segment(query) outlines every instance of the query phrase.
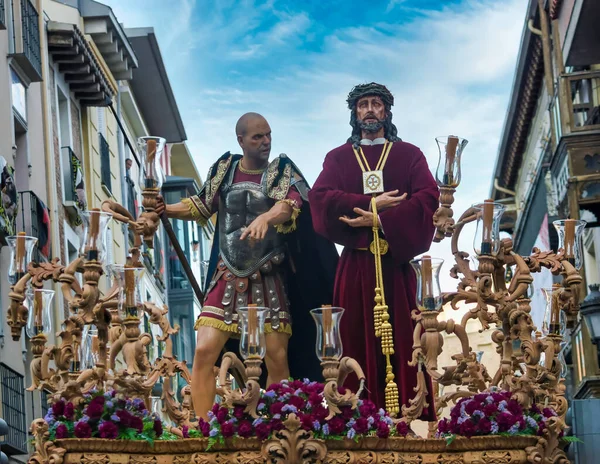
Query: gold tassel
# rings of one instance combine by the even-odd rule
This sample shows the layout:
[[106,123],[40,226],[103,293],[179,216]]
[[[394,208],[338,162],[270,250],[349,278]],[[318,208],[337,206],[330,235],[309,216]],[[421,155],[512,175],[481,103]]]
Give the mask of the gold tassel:
[[378,235],[379,226],[375,196],[370,203],[373,214],[373,230],[374,238],[371,246],[371,250],[374,255],[375,261],[376,279],[374,317],[375,335],[381,338],[382,351],[386,358],[386,373],[385,402],[387,411],[392,417],[396,417],[400,413],[398,385],[394,382],[395,378],[390,358],[394,353],[393,330],[392,326],[389,320],[388,306],[386,305],[384,287],[381,258],[382,254],[382,244]]

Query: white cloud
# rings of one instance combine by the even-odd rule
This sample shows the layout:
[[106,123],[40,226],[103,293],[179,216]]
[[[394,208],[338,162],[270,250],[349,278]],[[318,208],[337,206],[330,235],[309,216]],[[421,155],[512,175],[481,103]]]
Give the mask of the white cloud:
[[[170,72],[189,138],[189,145],[201,172],[205,173],[212,162],[225,151],[239,151],[233,128],[238,117],[246,111],[258,111],[266,116],[273,130],[273,155],[284,151],[297,162],[311,183],[317,178],[326,152],[346,141],[350,131],[345,98],[351,87],[362,82],[375,81],[385,84],[395,94],[394,121],[403,139],[422,148],[433,172],[436,167],[438,154],[434,137],[453,134],[469,139],[463,160],[463,183],[458,189],[454,209],[456,218],[469,206],[486,198],[488,194],[525,14],[526,2],[515,0],[501,2],[466,0],[462,5],[446,6],[439,12],[421,11],[413,22],[401,25],[380,24],[331,30],[318,51],[298,50],[298,41],[312,28],[309,14],[278,12],[279,21],[265,30],[259,30],[260,17],[277,6],[272,2],[264,6],[248,0],[236,3],[218,2],[217,13],[205,17],[200,13],[180,27],[168,13],[144,13],[152,8],[136,9],[138,1],[115,11],[120,20],[129,24],[142,21],[158,29],[162,52],[168,60],[186,46],[193,54],[187,60],[177,62],[177,74]],[[234,67],[226,67],[221,80],[197,78],[196,86],[190,86],[190,76],[235,60],[246,62],[258,58],[265,60],[265,72],[245,74]],[[273,67],[271,54],[276,48],[298,55],[297,66]],[[447,242],[431,246],[430,254],[447,259],[442,273],[446,276],[453,262]],[[465,230],[460,245],[467,253],[472,251],[471,235]],[[452,289],[456,282],[444,276],[444,290]],[[398,8],[400,2],[391,0],[388,9]],[[183,3],[191,8],[195,5],[191,0]]]

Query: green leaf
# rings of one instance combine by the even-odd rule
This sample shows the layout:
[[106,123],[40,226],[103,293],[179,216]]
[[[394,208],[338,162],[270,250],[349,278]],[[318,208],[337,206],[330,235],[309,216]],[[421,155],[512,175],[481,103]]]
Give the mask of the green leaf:
[[202,433],[199,430],[195,429],[189,429],[188,433],[190,438],[199,438],[203,437]]
[[139,434],[138,437],[150,444],[151,447],[155,446],[154,445],[154,439],[150,434],[146,433],[142,432],[144,433]]
[[456,438],[456,435],[452,434],[446,437],[446,446],[450,446]]
[[206,449],[206,451],[209,451],[216,443],[217,445],[218,440],[214,437],[210,437],[208,440],[208,445]]
[[568,443],[584,443],[584,441],[575,436],[565,436],[561,438],[564,441]]

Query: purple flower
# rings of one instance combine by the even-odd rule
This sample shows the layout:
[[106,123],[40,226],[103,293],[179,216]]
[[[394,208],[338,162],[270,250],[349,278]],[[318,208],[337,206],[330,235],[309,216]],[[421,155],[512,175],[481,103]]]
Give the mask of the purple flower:
[[282,409],[282,412],[287,412],[296,413],[298,412],[298,408],[295,406],[290,404],[286,404]]
[[120,422],[120,419],[118,415],[114,414],[113,413],[110,417],[110,419],[114,422]]
[[68,402],[65,406],[63,414],[66,419],[69,420],[73,420],[74,416],[74,406],[72,402]]
[[510,428],[508,431],[509,434],[514,435],[518,433],[519,431],[519,424],[517,423],[510,427]]
[[200,418],[199,421],[198,425],[198,429],[202,434],[205,437],[209,437],[210,427],[209,423]]
[[485,415],[482,411],[478,410],[477,410],[472,413],[472,417],[481,419],[481,418],[485,417]]
[[55,419],[50,409],[45,416],[44,419],[49,425],[52,425],[54,423]]
[[65,401],[61,400],[54,403],[51,408],[53,415],[57,418],[63,416],[65,407]]
[[362,417],[361,417],[359,418],[358,418],[353,426],[354,430],[359,434],[365,434],[368,432],[369,428],[369,424],[366,418]]
[[272,399],[276,397],[276,392],[272,390],[271,390],[264,392],[264,396]]
[[406,436],[409,433],[410,429],[407,423],[402,421],[396,424],[396,430],[398,434],[402,436]]
[[264,440],[268,438],[270,431],[269,425],[268,424],[263,422],[254,428],[257,436],[260,440]]
[[114,403],[113,402],[109,400],[110,401],[106,401],[105,406],[110,409],[112,409],[114,407]]
[[347,438],[349,439],[353,439],[355,437],[356,433],[354,429],[352,428],[348,430],[347,434]]
[[130,421],[130,427],[137,430],[140,434],[143,430],[143,421],[139,417],[133,416],[132,417]]
[[385,439],[389,437],[390,431],[389,426],[385,423],[380,421],[377,427],[377,436],[382,439]]
[[321,425],[319,421],[313,421],[313,430],[318,431],[321,429]]
[[334,416],[328,423],[328,427],[330,431],[330,433],[334,435],[338,435],[342,433],[344,430],[346,425],[344,419],[338,416]]
[[265,403],[259,403],[257,407],[257,411],[261,411],[265,409],[266,405]]
[[225,422],[227,418],[228,414],[228,409],[224,407],[220,407],[216,415],[216,417],[219,423],[221,424]]
[[218,433],[219,432],[218,429],[214,428],[210,430],[209,436],[211,437],[215,437]]
[[498,434],[499,432],[499,426],[497,422],[495,421],[491,421],[491,433],[494,434]]
[[328,436],[330,432],[328,424],[324,424],[322,427],[322,432],[324,436]]
[[533,429],[536,430],[538,429],[538,425],[536,421],[532,417],[528,416],[526,416],[525,419],[528,426]]

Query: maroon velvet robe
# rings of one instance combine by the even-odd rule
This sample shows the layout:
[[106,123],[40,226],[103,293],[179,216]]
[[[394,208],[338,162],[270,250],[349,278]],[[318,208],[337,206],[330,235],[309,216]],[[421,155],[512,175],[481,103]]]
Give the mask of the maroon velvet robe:
[[[385,358],[382,353],[380,339],[375,338],[373,316],[375,280],[374,255],[358,249],[368,247],[373,238],[372,227],[353,228],[338,219],[344,215],[354,218],[353,208],[358,207],[368,211],[372,196],[363,194],[362,173],[349,142],[327,153],[321,173],[309,194],[315,230],[334,242],[344,246],[337,270],[333,304],[346,309],[341,321],[341,332],[344,354],[357,360],[365,371],[369,398],[380,407],[385,407]],[[411,360],[414,322],[411,317],[411,310],[416,309],[416,276],[408,261],[429,249],[434,234],[433,215],[438,205],[439,191],[422,152],[415,146],[402,142],[394,142],[383,172],[385,192],[398,189],[400,194],[407,193],[407,199],[398,206],[380,213],[381,225],[390,249],[382,258],[385,294],[393,330],[395,353],[392,357],[395,380],[398,385],[400,406],[408,404],[408,400],[414,396],[417,369],[407,364]],[[362,146],[369,165],[374,169],[382,152],[383,145]],[[429,410],[424,411],[423,420],[435,420],[430,393]],[[346,384],[355,391],[358,385],[352,378]]]

